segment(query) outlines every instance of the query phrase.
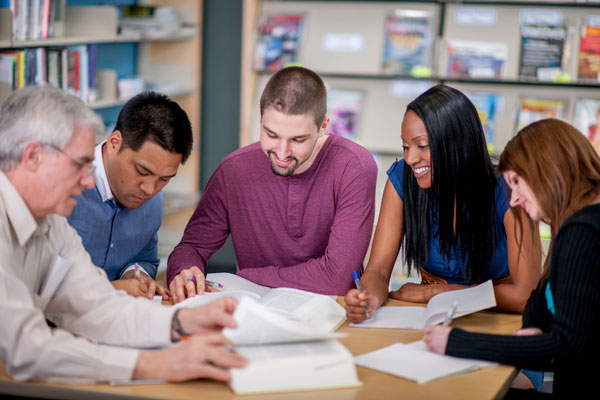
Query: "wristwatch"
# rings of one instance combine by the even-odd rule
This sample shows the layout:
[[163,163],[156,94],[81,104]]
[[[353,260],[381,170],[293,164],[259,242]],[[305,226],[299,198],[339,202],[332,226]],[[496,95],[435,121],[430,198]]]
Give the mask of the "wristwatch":
[[172,320],[172,328],[181,338],[186,337],[191,335],[183,329],[179,320],[178,315],[179,311],[182,309],[178,309],[173,315]]

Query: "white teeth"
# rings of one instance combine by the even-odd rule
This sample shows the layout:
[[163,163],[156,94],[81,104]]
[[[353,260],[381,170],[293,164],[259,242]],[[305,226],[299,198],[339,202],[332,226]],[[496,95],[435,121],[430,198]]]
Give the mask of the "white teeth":
[[418,174],[424,173],[429,170],[429,167],[421,167],[419,168],[415,168],[414,171]]

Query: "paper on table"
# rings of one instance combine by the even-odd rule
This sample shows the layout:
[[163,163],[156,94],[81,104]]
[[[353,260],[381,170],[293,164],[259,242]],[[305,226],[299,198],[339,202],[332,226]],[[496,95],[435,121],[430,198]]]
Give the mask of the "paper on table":
[[497,365],[497,363],[470,359],[457,358],[438,354],[429,351],[422,340],[408,344],[397,343],[372,352],[355,357],[355,361],[357,365],[394,375],[421,383],[452,375]]
[[493,281],[489,280],[482,284],[464,289],[445,292],[432,297],[426,307],[410,307],[406,306],[390,307],[380,307],[375,313],[373,317],[359,324],[349,324],[354,327],[377,328],[414,329],[422,329],[427,325],[432,325],[443,322],[448,311],[455,300],[457,303],[457,308],[453,318],[455,318],[496,306],[496,302],[493,287]]

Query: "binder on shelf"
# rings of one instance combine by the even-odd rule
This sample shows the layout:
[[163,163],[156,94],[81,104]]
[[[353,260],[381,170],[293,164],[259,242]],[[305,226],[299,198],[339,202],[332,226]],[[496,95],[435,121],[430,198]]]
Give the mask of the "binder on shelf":
[[553,118],[562,119],[565,106],[563,101],[559,100],[547,100],[527,98],[522,98],[520,101],[520,107],[518,111],[517,126],[515,132],[536,121],[547,118]]
[[600,154],[600,98],[596,99],[578,99],[575,104],[574,126],[590,141],[598,153]]
[[497,112],[500,107],[500,103],[501,99],[499,95],[495,93],[466,92],[465,93],[475,106],[478,112],[484,131],[486,139],[488,151],[493,154],[495,150],[494,141],[495,125]]
[[327,107],[330,118],[328,129],[329,132],[354,140],[357,139],[357,127],[359,118],[363,105],[364,92],[359,90],[333,89],[328,91],[327,102]]
[[391,15],[386,18],[385,25],[385,31],[383,61],[383,71],[386,73],[408,75],[419,75],[418,68],[426,68],[430,69],[433,38],[432,15],[429,11],[419,10],[398,9]]
[[567,34],[567,30],[565,26],[537,26],[523,25],[521,28],[521,48],[520,53],[519,76],[522,78],[540,81],[554,81],[556,76],[563,72],[563,52]]
[[448,44],[447,76],[451,78],[493,79],[501,79],[503,76],[503,69],[508,52],[507,45],[501,42],[485,42],[473,41],[451,40]]
[[292,15],[285,15],[281,14],[267,17],[260,27],[258,43],[256,47],[255,62],[255,68],[259,70],[275,71],[290,63],[298,61],[298,52],[302,33],[302,29],[304,16],[300,14]]
[[584,24],[581,30],[580,46],[578,64],[578,79],[582,81],[600,82],[600,15],[588,16],[584,19]]

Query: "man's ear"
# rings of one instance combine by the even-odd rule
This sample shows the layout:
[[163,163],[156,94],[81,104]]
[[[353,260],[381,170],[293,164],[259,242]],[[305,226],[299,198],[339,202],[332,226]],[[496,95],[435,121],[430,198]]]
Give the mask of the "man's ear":
[[325,116],[319,128],[319,135],[322,135],[326,133],[328,124],[329,124],[330,118],[327,116]]
[[38,170],[41,166],[43,158],[46,154],[43,149],[43,145],[38,142],[34,141],[29,141],[23,149],[21,157],[21,164],[29,170],[34,172]]
[[119,152],[123,145],[123,139],[122,134],[120,130],[116,130],[111,133],[107,139],[106,146],[107,151],[111,154],[115,154]]

